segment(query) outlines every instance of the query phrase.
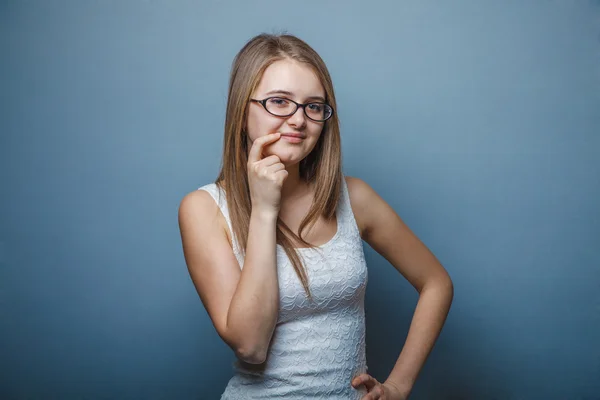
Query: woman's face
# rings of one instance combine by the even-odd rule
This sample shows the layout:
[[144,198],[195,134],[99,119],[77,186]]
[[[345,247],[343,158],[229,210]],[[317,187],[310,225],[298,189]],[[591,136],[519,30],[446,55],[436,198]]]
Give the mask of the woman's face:
[[[305,115],[303,110],[300,106],[293,115],[286,117],[280,117],[270,114],[261,104],[254,102],[249,103],[246,131],[250,140],[249,147],[259,137],[273,133],[279,132],[283,135],[275,142],[264,147],[262,156],[277,155],[286,167],[298,163],[310,153],[318,141],[323,128],[324,122],[317,122],[310,119]],[[303,104],[313,101],[325,102],[325,91],[316,75],[309,66],[287,59],[274,62],[266,69],[257,88],[250,98],[260,100],[274,96],[290,99]],[[286,138],[283,134],[301,134],[301,139]]]

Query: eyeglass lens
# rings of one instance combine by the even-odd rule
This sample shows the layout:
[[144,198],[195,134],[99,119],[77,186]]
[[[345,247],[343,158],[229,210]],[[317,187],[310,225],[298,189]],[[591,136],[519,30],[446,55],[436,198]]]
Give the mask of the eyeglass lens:
[[[297,105],[288,99],[274,97],[269,99],[265,102],[265,106],[270,113],[280,116],[287,116],[293,114],[296,110]],[[328,119],[331,115],[332,109],[329,105],[321,103],[308,103],[304,109],[306,114],[309,118],[322,121]]]

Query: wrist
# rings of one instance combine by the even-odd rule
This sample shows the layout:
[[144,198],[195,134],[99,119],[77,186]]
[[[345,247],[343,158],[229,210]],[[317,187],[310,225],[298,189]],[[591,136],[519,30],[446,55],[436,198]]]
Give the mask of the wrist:
[[384,383],[384,384],[392,386],[402,395],[405,396],[402,398],[408,398],[412,390],[413,385],[412,384],[404,383],[398,383],[393,381],[387,380]]
[[263,223],[273,223],[277,221],[278,215],[279,214],[278,210],[268,209],[253,208],[251,212],[251,218],[255,218],[259,220]]

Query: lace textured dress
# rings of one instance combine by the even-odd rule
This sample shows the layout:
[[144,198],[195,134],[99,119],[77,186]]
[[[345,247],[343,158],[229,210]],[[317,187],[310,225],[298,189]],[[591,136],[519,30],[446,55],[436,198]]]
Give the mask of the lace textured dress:
[[[259,365],[246,363],[237,358],[233,365],[235,374],[228,383],[220,400],[273,399],[303,400],[310,399],[360,399],[366,392],[363,387],[355,390],[351,385],[352,378],[367,371],[365,348],[365,325],[364,298],[368,275],[360,234],[351,208],[346,181],[342,178],[342,194],[336,211],[337,231],[333,238],[317,249],[301,248],[299,252],[306,269],[314,301],[309,301],[299,279],[282,247],[277,244],[277,270],[279,283],[280,303],[278,319],[265,362]],[[214,182],[197,189],[208,191],[216,201],[232,232],[225,194]],[[244,260],[239,245],[233,238],[234,253],[242,269]]]

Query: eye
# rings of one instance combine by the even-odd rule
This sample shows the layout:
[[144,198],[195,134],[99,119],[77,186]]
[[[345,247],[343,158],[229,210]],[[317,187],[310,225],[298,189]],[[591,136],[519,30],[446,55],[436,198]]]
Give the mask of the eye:
[[276,106],[282,107],[286,107],[290,104],[289,100],[288,100],[284,98],[279,98],[273,97],[275,98],[270,98],[268,101],[269,104]]
[[321,104],[319,103],[312,103],[308,105],[309,109],[312,111],[318,112],[322,112],[324,108],[325,107]]

